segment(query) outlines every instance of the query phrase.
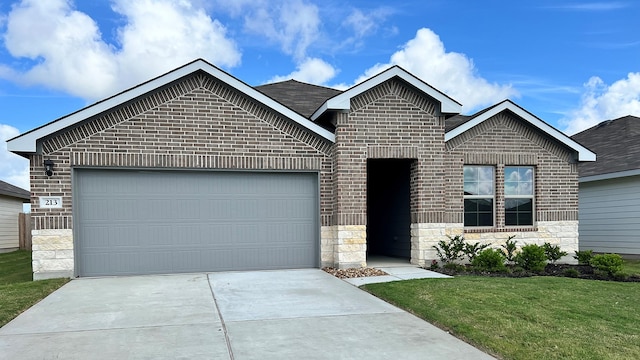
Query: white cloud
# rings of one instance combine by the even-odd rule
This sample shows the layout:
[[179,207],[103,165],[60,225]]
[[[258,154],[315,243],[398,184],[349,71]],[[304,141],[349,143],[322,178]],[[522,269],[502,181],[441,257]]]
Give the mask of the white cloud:
[[26,70],[15,70],[6,65],[0,67],[0,76],[17,82],[45,85],[90,100],[102,98],[154,76],[159,75],[198,57],[204,58],[219,66],[230,67],[237,65],[240,60],[240,54],[235,43],[226,37],[226,29],[216,20],[211,19],[203,9],[195,7],[187,0],[114,0],[113,10],[123,16],[126,24],[117,29],[118,48],[105,41],[95,21],[86,14],[75,10],[71,0],[23,0],[14,6],[7,17],[4,41],[8,51],[13,57],[33,59],[33,65]]
[[226,31],[223,25],[216,20],[212,20],[202,9],[194,8],[188,1],[170,0],[138,0],[133,2],[128,0],[117,0],[114,10],[125,16],[129,23],[118,31],[122,49],[118,59],[122,69],[126,69],[134,75],[142,73],[153,74],[160,74],[196,58],[201,57],[219,66],[236,66],[240,60],[240,54],[234,42],[226,37]]
[[330,79],[334,78],[337,72],[335,68],[321,59],[315,58],[307,58],[297,66],[297,69],[288,75],[282,76],[275,76],[267,82],[276,82],[293,79],[304,82],[321,85],[326,84]]
[[219,10],[224,10],[233,17],[241,17],[243,21],[243,30],[247,33],[263,38],[270,42],[279,46],[282,52],[292,57],[297,69],[286,75],[276,75],[267,82],[276,82],[290,79],[317,84],[324,84],[335,76],[337,71],[333,66],[321,59],[308,56],[309,48],[322,36],[320,11],[317,5],[300,0],[284,0],[276,1],[258,0],[252,1],[240,0],[227,5],[225,1],[218,1]]
[[344,24],[347,26],[352,27],[357,37],[361,37],[366,35],[377,27],[377,23],[375,17],[365,15],[362,11],[358,9],[354,9],[350,15],[345,19]]
[[[353,46],[357,48],[363,46],[363,39],[377,33],[379,28],[393,12],[390,8],[384,7],[380,7],[367,12],[365,12],[359,9],[353,9],[350,14],[346,17],[342,23],[343,27],[351,29],[353,35],[344,39],[339,47],[349,46]],[[397,28],[391,27],[385,31],[387,36],[392,36],[398,32]]]
[[11,139],[19,134],[19,130],[9,125],[0,123],[0,179],[11,184],[22,188],[28,190],[30,189],[29,170],[29,164],[28,160],[8,151],[6,140]]
[[502,85],[490,82],[478,75],[473,62],[464,54],[453,52],[447,52],[439,36],[429,29],[423,28],[417,31],[416,37],[407,42],[401,49],[392,55],[389,62],[384,64],[378,64],[368,69],[355,83],[358,83],[394,65],[399,65],[419,78],[463,104],[464,111],[467,112],[483,106],[491,105],[507,98],[518,96],[518,92],[510,85]]
[[568,4],[563,4],[550,6],[546,8],[554,9],[574,11],[608,11],[617,10],[625,8],[630,5],[624,2],[619,2],[610,1],[606,2],[587,2]]
[[627,77],[617,81],[610,85],[605,84],[601,78],[597,77],[592,77],[584,86],[585,90],[579,107],[570,111],[565,118],[561,119],[560,123],[565,126],[565,132],[569,134],[573,134],[586,129],[603,121],[617,118],[628,115],[640,116],[640,72],[629,73]]
[[256,35],[263,36],[272,42],[278,44],[283,52],[294,57],[298,61],[303,61],[307,56],[307,48],[316,41],[320,35],[320,27],[321,23],[319,9],[316,5],[299,0],[267,1],[262,0],[234,2],[229,6],[226,1],[219,1],[220,10],[225,10],[233,16],[242,16],[244,23],[244,31]]

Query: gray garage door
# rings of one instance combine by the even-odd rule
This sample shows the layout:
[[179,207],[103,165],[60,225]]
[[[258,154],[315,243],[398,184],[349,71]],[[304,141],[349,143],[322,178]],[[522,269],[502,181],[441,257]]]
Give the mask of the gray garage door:
[[317,267],[319,262],[317,173],[216,172],[105,170],[80,169],[75,171],[74,184],[74,218],[77,270],[79,276],[86,276],[271,269]]

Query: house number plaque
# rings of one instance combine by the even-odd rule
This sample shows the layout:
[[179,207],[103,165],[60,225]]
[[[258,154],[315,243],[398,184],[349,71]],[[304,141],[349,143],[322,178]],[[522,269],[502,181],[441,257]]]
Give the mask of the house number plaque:
[[39,202],[40,208],[49,208],[53,209],[58,208],[62,208],[63,206],[62,201],[62,197],[58,196],[49,196],[47,197],[41,197],[39,198]]

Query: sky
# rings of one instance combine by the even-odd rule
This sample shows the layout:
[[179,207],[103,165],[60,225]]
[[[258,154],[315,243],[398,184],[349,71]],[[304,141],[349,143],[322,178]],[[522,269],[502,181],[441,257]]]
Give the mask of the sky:
[[5,140],[69,114],[102,99],[176,68],[197,58],[202,58],[252,86],[290,79],[341,89],[345,89],[393,65],[400,66],[463,104],[463,114],[470,114],[509,98],[556,128],[570,135],[609,119],[640,113],[640,1],[537,0],[418,0],[412,1],[258,0],[0,0],[0,179],[29,190],[28,161],[7,151]]

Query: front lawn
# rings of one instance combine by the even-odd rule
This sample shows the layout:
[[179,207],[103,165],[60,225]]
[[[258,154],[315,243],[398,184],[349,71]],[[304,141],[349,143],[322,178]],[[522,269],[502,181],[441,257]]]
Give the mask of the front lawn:
[[636,259],[632,260],[628,259],[625,259],[624,262],[623,268],[623,272],[627,274],[628,275],[640,275],[640,260]]
[[495,277],[461,276],[451,279],[426,279],[364,285],[363,289],[424,319],[446,330],[476,346],[496,356],[506,359],[640,359],[640,334],[638,326],[640,322],[640,284],[555,277],[505,278]]
[[37,281],[32,281],[31,251],[20,250],[12,252],[0,254],[0,328],[21,313],[69,281],[69,279],[57,279]]

